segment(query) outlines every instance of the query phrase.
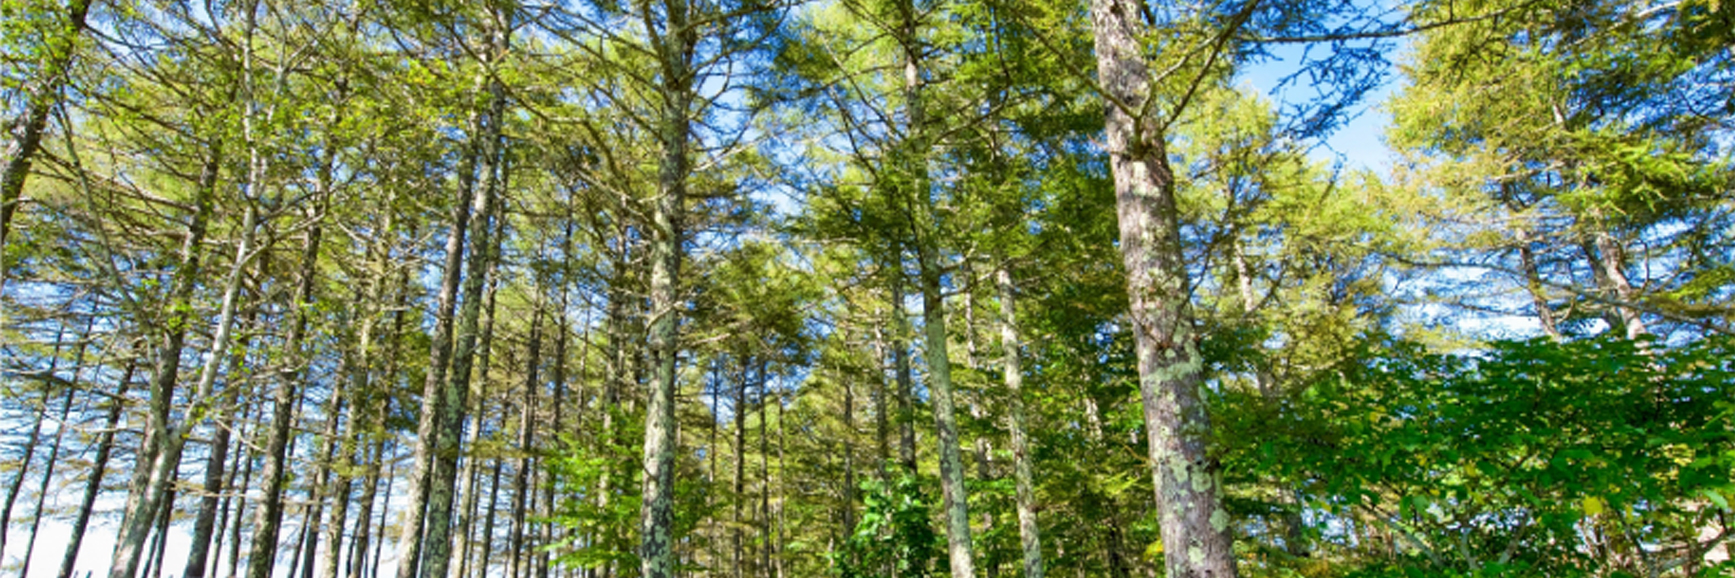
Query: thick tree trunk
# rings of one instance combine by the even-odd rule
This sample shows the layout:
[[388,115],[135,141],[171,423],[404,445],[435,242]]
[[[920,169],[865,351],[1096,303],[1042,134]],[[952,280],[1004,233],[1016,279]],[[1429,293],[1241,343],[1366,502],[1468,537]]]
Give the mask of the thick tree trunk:
[[86,480],[81,502],[74,519],[57,578],[72,578],[83,539],[98,496],[101,492],[102,483],[112,452],[115,432],[126,404],[127,394],[137,367],[137,356],[129,358],[110,404],[102,432],[99,437],[91,470]]
[[1040,543],[1040,532],[1036,516],[1033,480],[1022,393],[1022,370],[1020,356],[1021,341],[1018,331],[1015,302],[1015,291],[1009,266],[1003,260],[995,275],[1000,304],[1000,329],[1002,346],[1004,383],[1006,387],[1010,416],[1009,433],[1014,462],[1015,498],[1025,578],[1043,578],[1045,570]]
[[1172,176],[1160,123],[1151,117],[1146,102],[1151,98],[1148,65],[1144,55],[1142,5],[1131,0],[1092,0],[1091,8],[1100,83],[1107,103],[1106,142],[1116,193],[1121,249],[1127,270],[1131,314],[1150,457],[1160,515],[1160,533],[1165,549],[1165,563],[1169,578],[1228,578],[1237,575],[1228,531],[1229,517],[1221,504],[1218,465],[1207,452],[1210,428],[1201,394],[1203,385],[1201,360],[1192,323]]
[[658,167],[657,196],[653,204],[649,299],[651,324],[647,335],[653,374],[646,411],[640,521],[641,578],[675,578],[673,499],[675,456],[677,449],[675,398],[680,304],[678,281],[682,251],[684,209],[689,165],[690,113],[694,90],[692,65],[699,32],[689,21],[687,0],[663,0],[665,19],[661,37],[652,39],[660,62],[661,94],[658,128],[662,149]]
[[453,334],[459,287],[463,270],[466,239],[472,220],[487,221],[481,216],[472,219],[478,151],[473,148],[465,152],[458,174],[459,183],[456,197],[453,202],[447,240],[444,249],[444,272],[436,300],[435,319],[417,426],[413,465],[410,473],[407,498],[408,508],[404,513],[397,542],[397,560],[396,578],[420,578],[425,535],[433,472],[439,449],[440,425],[446,413],[445,390],[453,354]]

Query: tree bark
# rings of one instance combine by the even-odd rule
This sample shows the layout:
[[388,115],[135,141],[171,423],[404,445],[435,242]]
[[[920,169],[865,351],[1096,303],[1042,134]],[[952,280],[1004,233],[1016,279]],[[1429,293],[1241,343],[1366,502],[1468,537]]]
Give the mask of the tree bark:
[[[22,200],[22,192],[28,178],[35,155],[40,148],[43,133],[72,63],[78,37],[84,29],[91,0],[71,0],[67,7],[65,22],[59,29],[49,32],[42,45],[48,50],[41,71],[24,89],[24,114],[10,122],[4,167],[0,171],[0,255],[10,242],[11,223]],[[7,263],[0,259],[0,291],[4,290],[8,269]]]
[[[180,353],[184,342],[186,317],[192,313],[191,297],[195,280],[191,274],[184,279],[177,270],[176,285],[172,290],[173,316],[165,345],[159,350],[158,369],[151,393],[150,427],[152,431],[147,442],[149,464],[134,464],[138,471],[129,490],[129,505],[123,516],[110,568],[110,578],[134,578],[155,518],[179,465],[187,434],[204,420],[202,407],[192,407],[179,425],[173,424],[170,409],[173,402],[173,391],[180,367]],[[254,251],[253,245],[258,225],[257,207],[249,201],[243,220],[241,238],[227,279],[218,319],[215,324],[211,350],[214,354],[201,372],[192,397],[200,405],[213,398],[212,388],[227,356],[219,354],[228,350],[239,290],[245,268]],[[195,240],[202,241],[204,224],[211,210],[208,197],[200,204],[194,219],[198,224],[198,234],[192,234],[190,225],[182,262],[197,264]],[[201,198],[214,193],[217,168],[216,158],[210,158],[201,177]],[[188,272],[197,275],[196,264]]]
[[1000,304],[1000,327],[1003,356],[1003,372],[1010,414],[1010,442],[1014,460],[1015,498],[1025,578],[1043,578],[1045,570],[1040,543],[1040,530],[1037,522],[1030,451],[1026,431],[1027,426],[1022,395],[1022,370],[1020,356],[1021,341],[1017,324],[1014,286],[1009,265],[1002,258],[1001,265],[996,272],[996,283]]
[[[304,379],[303,373],[307,355],[303,348],[310,310],[315,299],[315,280],[323,227],[317,222],[308,229],[304,240],[294,296],[288,314],[292,316],[283,344],[283,350],[287,359],[282,370],[276,374],[273,401],[272,426],[266,443],[262,493],[248,558],[247,578],[271,578],[278,551],[280,527],[284,516],[283,497],[287,480],[287,456],[295,418],[295,408],[299,400],[297,384]],[[317,220],[322,217],[316,213],[310,217]]]
[[1165,563],[1169,578],[1227,578],[1237,575],[1228,532],[1229,517],[1221,505],[1219,465],[1207,452],[1210,426],[1200,394],[1203,385],[1202,364],[1193,328],[1180,238],[1173,177],[1167,158],[1165,136],[1146,105],[1150,98],[1149,65],[1143,52],[1142,5],[1131,0],[1092,0],[1091,9],[1099,76],[1106,102],[1106,143],[1115,187],[1122,257],[1125,263],[1146,433],[1160,516],[1160,533],[1165,549]]
[[137,367],[137,356],[130,358],[119,382],[105,418],[104,427],[98,441],[91,471],[86,480],[81,502],[74,519],[57,578],[72,578],[83,539],[98,496],[101,492],[102,481],[111,457],[115,432],[126,404],[127,394]]
[[676,369],[678,349],[679,294],[678,279],[682,254],[682,231],[689,165],[690,114],[694,93],[694,75],[691,69],[699,32],[689,21],[687,0],[663,0],[663,27],[659,38],[656,30],[648,30],[660,65],[661,101],[658,116],[658,135],[662,148],[658,166],[658,186],[652,212],[652,236],[649,302],[651,318],[648,341],[654,373],[646,409],[639,553],[642,578],[673,578],[675,574],[673,501],[675,456],[678,444],[675,415]]
[[532,445],[534,438],[533,410],[537,386],[540,356],[542,313],[540,306],[536,306],[533,315],[527,352],[526,375],[520,410],[519,437],[518,442],[520,457],[514,481],[510,557],[508,578],[516,578],[525,572],[525,540],[527,532],[526,503],[529,490]]
[[[37,410],[24,446],[17,473],[8,485],[3,505],[0,509],[0,551],[4,550],[13,508],[28,476],[40,438],[40,431],[47,416],[49,401],[45,392]],[[65,335],[63,328],[56,332],[53,350],[50,357],[49,371],[51,375],[57,368]]]
[[[73,375],[69,382],[60,410],[55,434],[51,443],[33,511],[29,534],[19,573],[19,578],[28,578],[30,564],[42,518],[45,499],[56,468],[62,442],[69,423],[68,420],[74,396],[78,389],[94,317],[92,316],[79,340],[78,352],[75,356]],[[21,467],[19,477],[23,478],[24,470]]]
[[[500,241],[500,235],[493,235],[496,203],[504,189],[507,172],[502,126],[505,121],[506,88],[497,76],[487,82],[489,110],[482,118],[481,135],[482,158],[484,162],[483,181],[471,223],[470,275],[464,278],[461,317],[453,346],[451,368],[439,393],[441,410],[427,498],[427,524],[421,578],[446,578],[451,566],[451,537],[458,461],[463,448],[463,427],[468,406],[470,375],[476,359],[479,326],[488,278]],[[497,6],[490,9],[488,48],[490,62],[498,62],[508,51],[511,14]]]

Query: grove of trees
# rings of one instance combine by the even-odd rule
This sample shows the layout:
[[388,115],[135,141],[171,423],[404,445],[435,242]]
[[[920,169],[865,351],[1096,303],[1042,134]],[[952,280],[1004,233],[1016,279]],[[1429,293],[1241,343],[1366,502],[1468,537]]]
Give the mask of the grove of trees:
[[[0,0],[0,118],[6,126],[0,222],[0,574],[30,578],[504,578],[1730,576],[1735,487],[1735,7],[1721,0],[630,0],[348,0]],[[1389,152],[1328,150],[1342,130],[1381,131]]]

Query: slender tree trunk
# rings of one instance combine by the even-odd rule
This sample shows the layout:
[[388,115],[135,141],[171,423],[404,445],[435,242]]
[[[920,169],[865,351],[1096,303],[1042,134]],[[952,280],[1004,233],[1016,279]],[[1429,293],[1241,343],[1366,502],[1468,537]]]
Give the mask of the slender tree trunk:
[[735,451],[733,520],[733,578],[743,578],[744,559],[744,536],[743,507],[746,500],[744,476],[746,459],[745,422],[749,358],[743,356],[738,359],[742,370],[737,385],[733,408],[735,427]]
[[[245,269],[254,252],[254,241],[258,226],[257,205],[248,202],[234,261],[228,275],[219,314],[213,333],[211,361],[203,367],[192,395],[195,403],[179,426],[172,422],[170,412],[174,383],[179,371],[179,353],[184,337],[184,320],[175,320],[168,343],[159,353],[157,382],[152,389],[151,427],[154,432],[148,474],[135,476],[128,510],[123,516],[110,569],[110,578],[135,578],[155,513],[159,509],[177,471],[188,432],[205,421],[205,404],[213,398],[212,389],[227,357],[220,353],[228,351],[239,291]],[[172,300],[190,312],[191,279],[187,288],[183,299]],[[210,178],[214,187],[216,166],[209,166]],[[135,464],[143,472],[146,464]],[[172,351],[176,358],[168,359]]]
[[891,290],[893,324],[892,353],[897,389],[895,393],[897,408],[897,424],[899,436],[899,459],[905,475],[915,476],[917,471],[915,444],[913,401],[913,373],[909,357],[909,325],[903,302],[905,297],[901,257],[896,259],[898,270],[894,271]]
[[1000,325],[1003,354],[1003,368],[1010,413],[1010,440],[1014,461],[1015,496],[1025,578],[1042,578],[1045,572],[1036,513],[1033,480],[1022,391],[1022,370],[1020,356],[1021,340],[1018,331],[1015,302],[1015,291],[1009,266],[1002,260],[996,278],[1000,304]]
[[[262,502],[258,510],[252,544],[249,548],[247,578],[271,578],[278,551],[280,527],[284,516],[283,501],[287,479],[287,460],[298,397],[296,384],[303,380],[304,365],[307,355],[302,348],[307,330],[309,311],[315,298],[315,278],[323,228],[317,222],[308,229],[304,241],[294,295],[289,313],[292,317],[282,346],[287,359],[284,368],[275,377],[272,423],[265,450],[265,469],[263,475]],[[315,214],[311,217],[318,220],[321,215]]]
[[[321,437],[323,445],[316,462],[313,478],[308,487],[310,508],[305,518],[305,546],[301,563],[301,578],[313,578],[319,550],[319,545],[322,533],[321,528],[326,524],[324,507],[331,497],[323,494],[328,489],[333,461],[337,458],[340,418],[346,404],[343,392],[343,380],[339,379],[334,382],[333,390],[326,404],[326,423]],[[330,525],[338,536],[328,547],[328,557],[335,557],[344,522],[340,517],[332,520]],[[335,560],[328,563],[335,569]]]
[[117,554],[125,554],[114,559],[126,565],[123,572],[110,571],[114,578],[135,578],[144,538],[141,534],[149,530],[149,523],[141,523],[135,518],[147,511],[141,503],[146,495],[158,443],[156,439],[168,425],[169,409],[179,377],[181,358],[191,314],[193,293],[201,273],[201,249],[214,208],[215,191],[221,162],[217,147],[213,147],[202,168],[194,198],[194,210],[187,226],[176,268],[171,278],[165,317],[158,325],[163,328],[156,351],[152,379],[148,393],[149,405],[143,440],[137,452],[117,540]]
[[418,578],[424,575],[420,571],[432,472],[438,449],[439,425],[445,413],[445,397],[442,392],[446,383],[452,357],[454,325],[460,280],[462,276],[466,236],[469,230],[474,195],[477,151],[473,147],[464,154],[459,173],[459,186],[453,204],[447,240],[445,246],[444,273],[436,299],[435,320],[417,426],[413,465],[410,474],[407,498],[408,508],[404,514],[397,543],[398,555],[396,578]]
[[[55,471],[62,441],[68,425],[68,420],[74,396],[80,380],[91,327],[87,325],[75,357],[74,372],[67,389],[59,414],[55,435],[52,439],[32,515],[29,536],[19,572],[19,578],[28,578],[31,559],[39,530],[46,496]],[[21,468],[20,477],[24,474]]]
[[1221,505],[1219,465],[1207,452],[1210,429],[1202,398],[1202,364],[1193,330],[1179,230],[1173,180],[1160,123],[1148,114],[1149,68],[1144,55],[1142,5],[1131,0],[1092,0],[1091,8],[1100,81],[1107,101],[1106,142],[1116,193],[1121,249],[1127,270],[1131,314],[1148,442],[1168,574],[1170,578],[1230,578],[1237,575],[1228,531],[1229,517]]
[[[376,543],[372,555],[372,559],[366,578],[378,578],[383,554],[384,537],[390,514],[389,510],[390,502],[389,498],[382,501],[380,506],[381,510],[380,523],[377,535],[382,536]],[[386,476],[376,481],[387,484],[395,478],[396,464],[396,458],[391,458],[391,464],[388,468]],[[397,447],[395,441],[387,445],[388,449],[381,459],[396,455]]]
[[86,480],[81,502],[74,519],[57,578],[72,578],[83,539],[98,496],[101,492],[102,481],[105,475],[113,447],[115,432],[126,404],[127,395],[137,367],[138,358],[134,356],[129,358],[110,404],[102,432],[99,437],[91,470]]
[[767,358],[761,357],[756,377],[759,383],[758,404],[760,416],[758,431],[761,473],[760,474],[759,535],[764,545],[760,550],[760,572],[768,576],[771,570],[771,559],[774,553],[775,546],[770,507],[771,480],[769,469],[769,438],[767,434],[767,420],[769,419],[768,370]]
[[521,454],[514,480],[512,514],[511,539],[508,578],[516,578],[524,572],[527,527],[526,504],[529,488],[531,457],[534,434],[533,411],[540,359],[542,313],[540,306],[535,306],[527,349],[526,376],[520,410],[520,417],[518,447]]
[[492,465],[489,494],[484,522],[484,529],[481,535],[482,557],[476,569],[476,578],[486,578],[494,547],[494,531],[497,512],[498,494],[502,469],[503,460],[495,458]]
[[[12,220],[21,201],[24,186],[29,176],[33,159],[40,147],[41,139],[53,107],[57,102],[75,54],[77,39],[84,29],[91,0],[70,0],[66,10],[65,19],[59,27],[49,32],[41,46],[45,48],[44,60],[36,78],[25,86],[24,114],[9,123],[3,168],[0,168],[0,254],[9,245]],[[0,291],[4,290],[7,274],[7,264],[0,259]]]
[[913,0],[906,0],[898,5],[902,16],[901,42],[903,47],[904,95],[909,126],[903,170],[909,183],[908,198],[910,209],[907,213],[919,238],[915,239],[919,271],[919,289],[922,295],[924,326],[924,356],[929,372],[929,395],[936,421],[940,477],[947,532],[950,568],[953,576],[971,577],[975,576],[963,467],[954,406],[945,305],[941,285],[939,226],[932,201],[928,168],[929,143],[925,115],[922,43],[920,39],[920,15]]
[[[244,447],[240,453],[245,464],[241,484],[235,487],[242,489],[236,493],[234,512],[230,526],[229,552],[225,577],[235,578],[239,575],[241,556],[243,522],[246,518],[248,504],[245,489],[251,487],[257,461],[256,457],[250,449]],[[250,433],[254,436],[258,435],[258,425]]]
[[[477,367],[477,378],[469,382],[471,404],[478,406],[472,420],[473,439],[479,439],[484,425],[485,412],[479,408],[486,404],[492,361],[498,279],[497,272],[498,264],[494,263],[489,268],[486,293],[486,304],[484,308]],[[451,567],[453,578],[461,578],[468,575],[470,559],[473,549],[470,544],[477,499],[475,481],[480,461],[476,456],[471,456],[465,463],[467,488],[463,489],[465,502],[461,510],[453,554],[458,557],[457,564]]]
[[873,396],[877,458],[875,466],[879,478],[882,483],[889,481],[886,466],[891,459],[890,446],[890,429],[889,416],[891,409],[889,400],[886,360],[886,348],[883,329],[880,324],[881,314],[876,307],[872,346],[875,360],[874,364],[875,374]]
[[[221,497],[227,486],[232,480],[234,472],[226,470],[233,429],[239,425],[232,421],[228,425],[218,424],[210,446],[203,483],[200,508],[197,514],[188,557],[183,572],[183,578],[204,578],[211,559],[213,541],[220,542],[222,515],[227,512],[228,500]],[[232,386],[227,388],[221,411],[226,412],[235,406],[242,388]],[[232,362],[232,367],[242,367],[245,362],[245,353],[252,345],[244,338]],[[247,325],[253,325],[257,320],[258,308],[251,308],[248,314]]]
[[[427,525],[421,578],[445,578],[450,570],[452,520],[458,461],[462,450],[463,427],[468,406],[470,374],[476,359],[476,346],[487,278],[502,235],[493,236],[495,205],[504,187],[507,171],[502,128],[505,118],[505,88],[497,77],[488,81],[489,109],[483,117],[481,136],[482,157],[484,161],[483,182],[471,222],[470,275],[464,279],[461,317],[453,346],[452,365],[439,394],[443,397],[436,448],[427,496]],[[498,6],[491,10],[491,21],[488,25],[488,60],[496,63],[508,51],[511,16]]]
[[178,471],[170,475],[169,489],[165,492],[165,496],[159,505],[155,523],[154,538],[151,548],[151,555],[145,566],[145,578],[161,578],[167,541],[167,536],[172,518],[175,498],[177,493],[173,488],[178,478]]
[[[0,508],[0,551],[4,550],[13,508],[28,476],[40,438],[40,431],[47,415],[49,402],[46,392],[40,403],[23,449],[23,453],[19,462],[18,472],[8,485],[4,503]],[[48,371],[52,374],[57,368],[64,339],[64,329],[57,331]]]

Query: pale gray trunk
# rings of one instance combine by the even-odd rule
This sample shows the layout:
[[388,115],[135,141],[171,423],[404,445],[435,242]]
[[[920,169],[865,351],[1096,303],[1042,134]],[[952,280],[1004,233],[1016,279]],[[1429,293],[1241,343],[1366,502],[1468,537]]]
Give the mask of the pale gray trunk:
[[1619,240],[1610,232],[1600,231],[1594,234],[1595,260],[1593,265],[1597,270],[1596,280],[1602,285],[1601,289],[1617,298],[1619,302],[1615,307],[1620,324],[1628,339],[1635,339],[1649,332],[1640,312],[1636,305],[1637,291],[1632,285],[1625,272],[1625,249]]
[[1143,39],[1147,32],[1140,3],[1130,0],[1092,0],[1091,9],[1099,77],[1106,103],[1106,144],[1115,185],[1122,256],[1127,270],[1132,325],[1140,378],[1140,388],[1167,573],[1170,578],[1228,578],[1237,575],[1228,530],[1230,520],[1221,503],[1218,464],[1206,451],[1211,431],[1202,396],[1202,364],[1188,306],[1188,290],[1180,238],[1174,184],[1160,123],[1146,104],[1152,97]]
[[1010,417],[1009,431],[1014,463],[1015,498],[1025,578],[1043,578],[1045,570],[1040,543],[1040,531],[1036,516],[1035,500],[1022,391],[1022,371],[1020,355],[1021,340],[1018,331],[1015,302],[1015,292],[1009,265],[1003,261],[995,274],[1000,303],[1000,329],[1003,354],[1003,371],[1007,394]]
[[952,576],[962,578],[975,576],[962,459],[955,415],[948,345],[947,317],[941,285],[940,242],[937,209],[932,203],[931,183],[927,167],[930,143],[926,123],[919,14],[913,0],[906,0],[898,5],[902,16],[901,43],[903,47],[904,96],[909,126],[903,170],[910,182],[908,215],[918,236],[915,240],[919,270],[919,289],[923,297],[924,356],[929,372],[929,396],[936,422],[940,477],[948,540],[948,557]]
[[[177,471],[188,433],[206,420],[207,400],[213,399],[212,388],[226,360],[239,292],[246,266],[255,251],[253,245],[258,225],[258,213],[255,204],[248,202],[236,255],[227,279],[219,315],[214,327],[210,358],[202,370],[192,396],[196,405],[189,410],[180,425],[171,423],[170,409],[173,384],[179,369],[179,346],[184,336],[184,329],[173,330],[171,342],[176,347],[166,348],[160,353],[158,383],[152,390],[151,428],[155,430],[152,457],[142,484],[130,489],[135,496],[124,515],[110,567],[110,578],[135,578],[156,513],[161,507]],[[176,358],[169,362],[170,349]],[[141,470],[146,470],[145,464],[137,464]],[[142,480],[135,476],[135,485]]]
[[[649,302],[651,320],[647,338],[653,373],[646,410],[639,554],[642,578],[675,578],[673,493],[675,458],[677,448],[675,399],[680,295],[678,280],[681,262],[685,196],[690,168],[689,145],[694,76],[691,68],[699,31],[690,24],[687,0],[663,0],[663,25],[660,37],[651,39],[660,65],[661,97],[658,125],[661,154],[658,165],[658,185],[652,211]],[[658,35],[656,30],[646,30],[647,34]]]

